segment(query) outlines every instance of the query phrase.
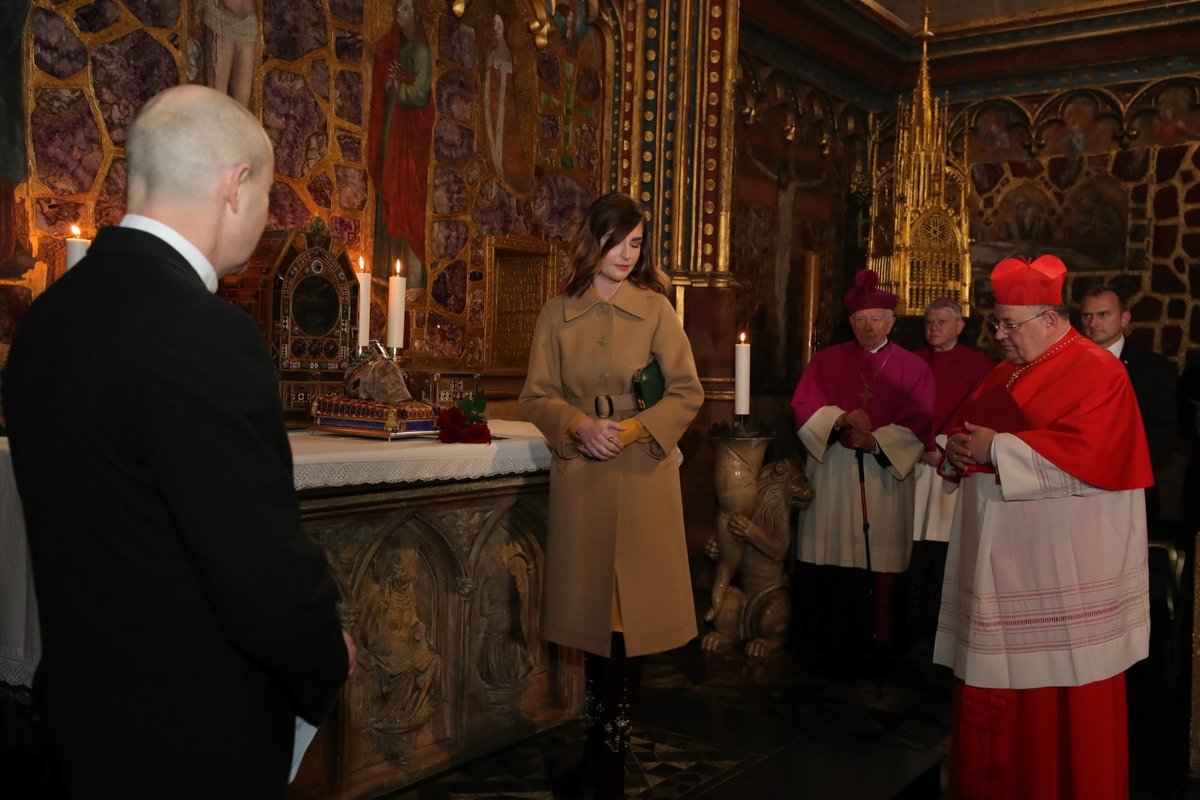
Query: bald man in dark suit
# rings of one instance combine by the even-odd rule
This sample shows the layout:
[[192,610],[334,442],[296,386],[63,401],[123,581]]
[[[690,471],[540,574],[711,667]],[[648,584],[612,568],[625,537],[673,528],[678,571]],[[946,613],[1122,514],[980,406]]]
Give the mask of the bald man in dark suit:
[[85,258],[36,299],[14,339],[3,386],[14,469],[25,512],[44,644],[33,691],[73,798],[284,798],[297,718],[319,724],[353,666],[354,647],[339,625],[337,595],[322,552],[300,531],[290,452],[266,344],[248,315],[213,294],[219,278],[243,267],[263,231],[274,167],[270,143],[255,117],[232,99],[201,86],[180,86],[154,97],[134,121],[126,143],[128,212],[118,227],[101,229]]

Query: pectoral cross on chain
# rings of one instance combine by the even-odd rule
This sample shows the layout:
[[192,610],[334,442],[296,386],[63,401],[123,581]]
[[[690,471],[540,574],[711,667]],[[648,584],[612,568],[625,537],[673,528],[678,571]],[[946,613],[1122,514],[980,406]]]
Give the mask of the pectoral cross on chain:
[[863,410],[867,410],[871,399],[874,395],[870,390],[870,385],[864,385],[864,388],[860,395],[860,406]]
[[859,374],[864,387],[860,395],[861,404],[860,407],[867,411],[870,401],[874,396],[870,389],[873,384],[886,366],[893,351],[889,350],[882,363],[869,381],[860,369]]

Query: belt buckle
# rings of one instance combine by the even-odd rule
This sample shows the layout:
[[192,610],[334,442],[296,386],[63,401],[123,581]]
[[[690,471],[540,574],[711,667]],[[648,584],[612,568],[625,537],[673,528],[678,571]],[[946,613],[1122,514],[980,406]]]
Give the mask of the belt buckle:
[[[614,415],[615,407],[612,397],[609,395],[600,395],[595,397],[594,402],[595,411],[599,419],[606,419]],[[600,401],[604,401],[607,405],[607,409],[603,409]]]

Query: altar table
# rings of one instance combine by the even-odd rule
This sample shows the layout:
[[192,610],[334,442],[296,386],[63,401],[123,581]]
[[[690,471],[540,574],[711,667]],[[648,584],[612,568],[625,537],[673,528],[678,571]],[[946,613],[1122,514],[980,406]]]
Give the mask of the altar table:
[[[581,654],[545,642],[540,630],[550,454],[541,434],[529,423],[495,420],[489,423],[495,439],[487,445],[439,443],[434,436],[383,440],[294,431],[289,433],[303,532],[322,548],[341,596],[338,613],[358,646],[359,665],[306,755],[288,796],[293,800],[324,800],[376,796],[490,752],[577,716],[582,702]],[[21,508],[13,479],[7,439],[0,440],[0,680],[29,686],[40,653],[35,604]]]
[[475,479],[507,474],[531,473],[548,469],[551,456],[538,429],[528,422],[493,420],[488,423],[494,438],[491,444],[445,444],[438,441],[435,433],[421,434],[417,437],[388,440],[352,437],[295,431],[290,434],[297,490],[356,485]]
[[[405,438],[388,441],[294,431],[289,435],[295,466],[295,486],[298,491],[344,486],[475,479],[501,475],[539,472],[549,468],[549,452],[541,435],[530,423],[492,419],[489,424],[495,438],[491,444],[441,444],[432,433],[422,438]],[[35,598],[21,506],[13,475],[8,438],[0,437],[0,628],[0,683],[29,686],[41,651]]]

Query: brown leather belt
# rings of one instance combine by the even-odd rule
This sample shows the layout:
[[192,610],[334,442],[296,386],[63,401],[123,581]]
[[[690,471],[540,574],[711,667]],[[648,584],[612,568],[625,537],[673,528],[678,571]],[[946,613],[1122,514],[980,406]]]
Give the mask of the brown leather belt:
[[618,395],[599,395],[592,398],[568,398],[568,402],[585,413],[593,414],[601,419],[606,419],[619,412],[639,410],[636,397],[631,393]]

